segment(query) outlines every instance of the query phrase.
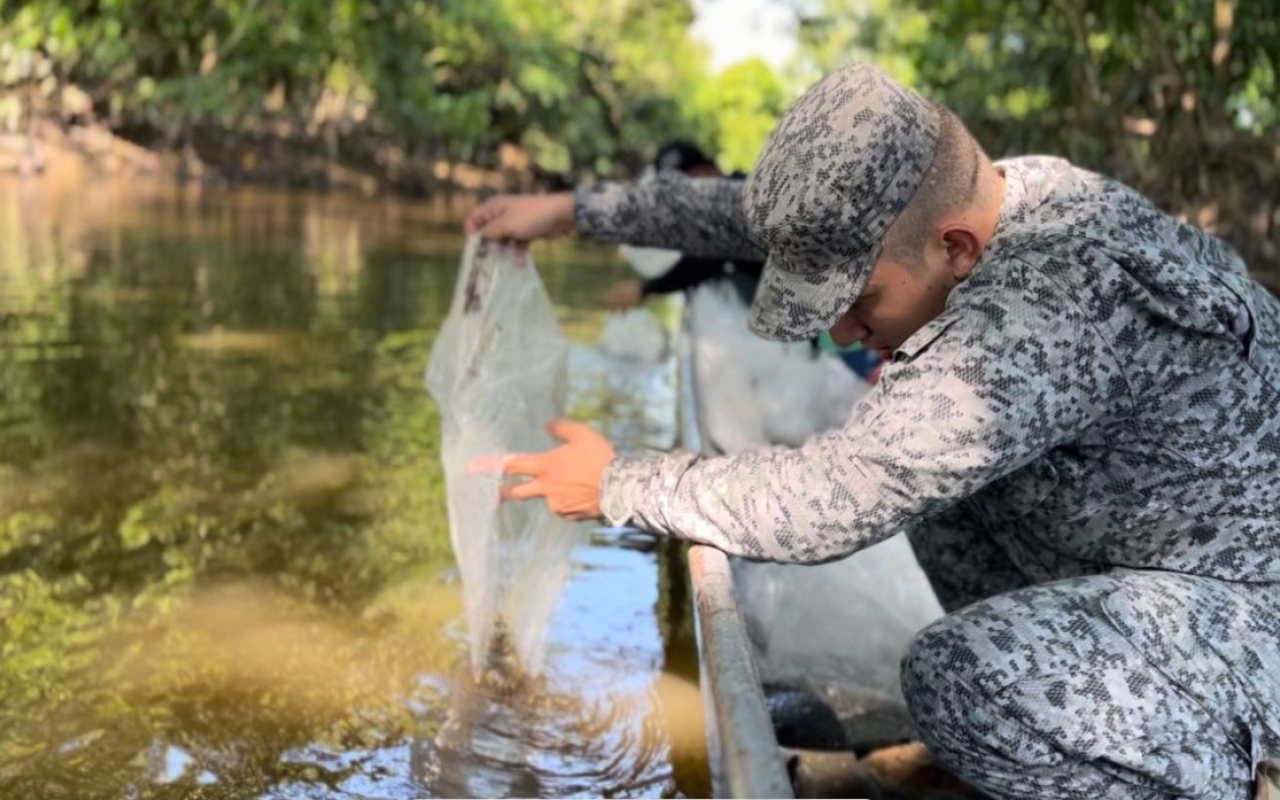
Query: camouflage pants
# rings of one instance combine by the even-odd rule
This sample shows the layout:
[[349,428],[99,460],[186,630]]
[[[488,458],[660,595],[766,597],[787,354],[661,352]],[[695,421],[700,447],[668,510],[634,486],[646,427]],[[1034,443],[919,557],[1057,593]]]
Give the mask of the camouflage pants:
[[940,763],[1000,800],[1165,800],[1172,798],[1249,799],[1256,764],[1280,751],[1280,586],[1236,584],[1183,574],[1125,569],[1032,585],[991,542],[959,542],[953,535],[932,542],[925,530],[911,540],[949,615],[919,633],[903,661],[903,688],[915,726]]

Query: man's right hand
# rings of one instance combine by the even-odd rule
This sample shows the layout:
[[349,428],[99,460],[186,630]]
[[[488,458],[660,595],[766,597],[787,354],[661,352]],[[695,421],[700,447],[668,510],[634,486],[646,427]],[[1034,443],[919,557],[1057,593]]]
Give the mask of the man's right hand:
[[526,242],[537,239],[552,238],[571,233],[574,229],[574,195],[570,192],[538,195],[506,195],[493,198],[476,207],[468,216],[465,223],[465,231],[468,236],[478,231],[486,238],[505,241]]

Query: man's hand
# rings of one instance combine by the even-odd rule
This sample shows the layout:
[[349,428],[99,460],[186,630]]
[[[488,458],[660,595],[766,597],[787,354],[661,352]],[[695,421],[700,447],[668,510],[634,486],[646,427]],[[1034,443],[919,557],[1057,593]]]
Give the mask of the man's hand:
[[476,207],[467,217],[464,228],[468,236],[478,231],[486,238],[505,241],[526,242],[536,239],[552,238],[571,233],[574,228],[574,196],[571,192],[539,195],[506,195],[493,198]]
[[606,293],[605,302],[610,309],[620,311],[630,309],[638,305],[643,298],[643,286],[641,282],[636,280],[627,280],[616,284]]
[[503,500],[518,500],[543,497],[551,511],[574,521],[600,518],[601,514],[599,502],[602,476],[605,469],[615,456],[614,448],[604,437],[588,425],[564,420],[556,420],[547,425],[548,433],[565,443],[544,453],[519,455],[507,459],[503,470],[506,475],[528,475],[531,480],[502,488]]

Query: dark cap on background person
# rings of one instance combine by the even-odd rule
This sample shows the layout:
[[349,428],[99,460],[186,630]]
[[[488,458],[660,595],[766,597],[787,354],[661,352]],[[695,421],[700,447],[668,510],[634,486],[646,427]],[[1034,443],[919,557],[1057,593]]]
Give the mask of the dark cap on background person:
[[801,341],[833,326],[859,296],[881,251],[885,234],[916,192],[936,155],[941,121],[940,109],[869,64],[853,64],[830,74],[809,90],[787,111],[769,137],[744,188],[743,203],[748,224],[770,253],[749,317],[750,329],[767,339]]

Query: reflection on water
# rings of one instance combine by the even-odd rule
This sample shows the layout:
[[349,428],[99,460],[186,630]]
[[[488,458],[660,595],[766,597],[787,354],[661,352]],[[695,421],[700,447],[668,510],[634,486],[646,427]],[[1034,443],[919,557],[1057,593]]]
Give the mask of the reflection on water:
[[[222,191],[86,180],[71,184],[0,182],[0,797],[334,798],[512,794],[658,795],[697,789],[701,723],[695,689],[662,669],[688,674],[687,625],[669,611],[670,564],[659,556],[602,543],[584,549],[552,629],[545,681],[514,696],[477,690],[464,680],[459,589],[451,570],[434,410],[421,385],[433,332],[446,311],[461,245],[456,214],[446,205],[250,190]],[[536,254],[569,335],[588,341],[600,325],[595,299],[619,271],[607,251],[556,245]],[[669,445],[670,427],[652,407],[609,391],[598,362],[579,350],[576,413],[611,418],[612,433],[652,447]],[[621,378],[667,399],[669,379],[636,373]]]
[[[651,563],[651,556],[616,548],[597,548],[587,551],[583,571],[567,590],[562,613],[553,619],[546,673],[529,684],[465,687],[472,691],[456,692],[440,733],[426,749],[422,764],[423,782],[442,796],[642,796],[662,793],[671,779],[670,759],[698,757],[702,734],[700,706],[668,689],[679,680],[657,673],[662,643],[648,613],[638,613],[635,599],[645,598],[647,610],[657,601],[654,583],[635,567],[639,559]],[[665,716],[667,699],[679,701],[697,717],[682,721],[697,725],[696,742],[668,733]]]

